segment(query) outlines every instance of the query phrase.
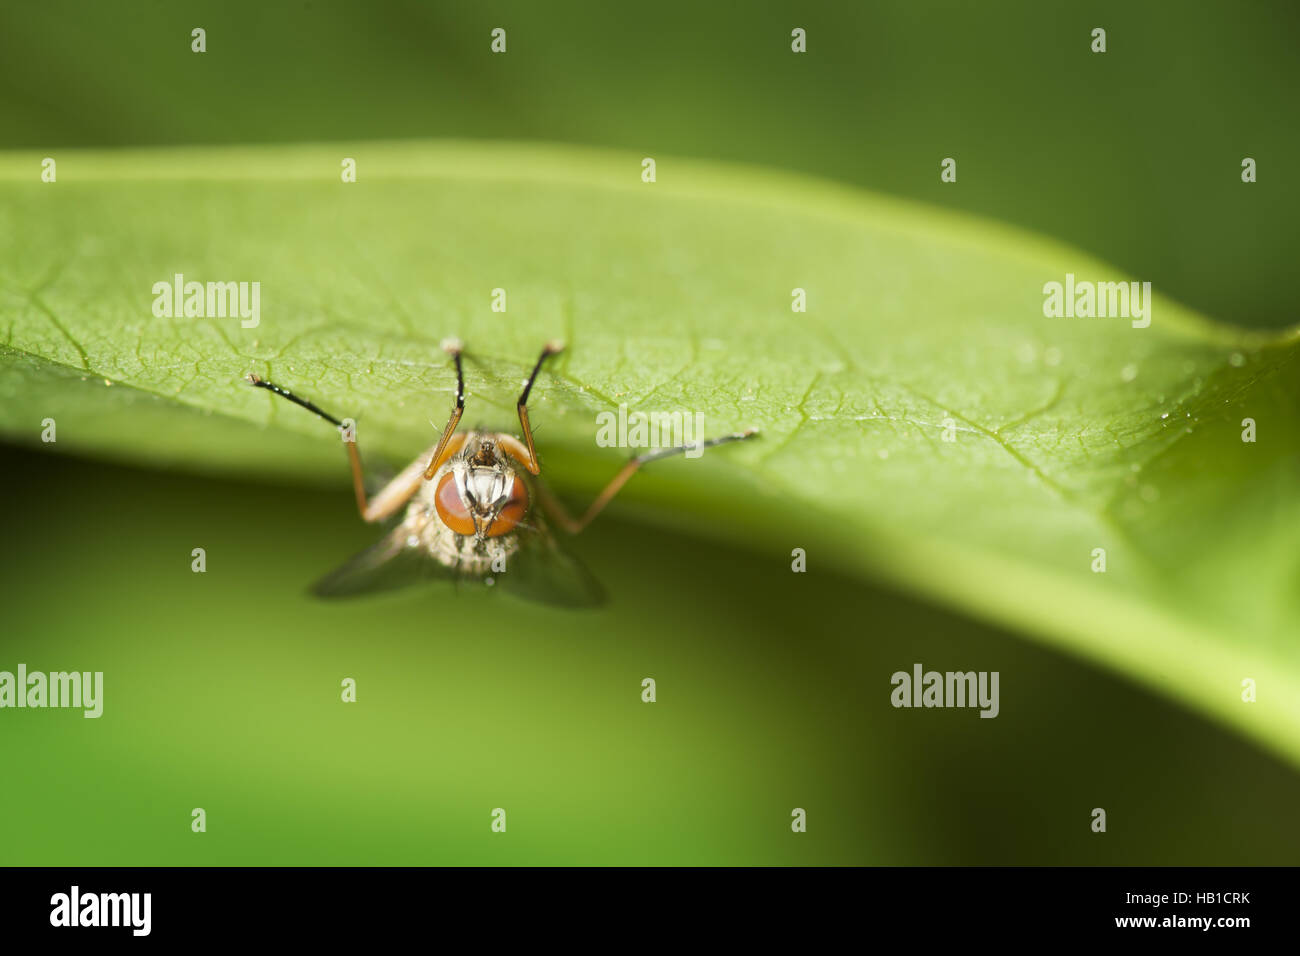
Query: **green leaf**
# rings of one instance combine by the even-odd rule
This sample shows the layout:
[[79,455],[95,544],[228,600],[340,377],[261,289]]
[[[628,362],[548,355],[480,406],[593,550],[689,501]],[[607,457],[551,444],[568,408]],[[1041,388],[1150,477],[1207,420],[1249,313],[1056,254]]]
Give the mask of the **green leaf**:
[[[805,547],[809,565],[856,568],[1038,637],[1220,719],[1300,764],[1300,385],[1297,330],[1268,337],[1210,324],[1156,290],[1148,329],[1121,318],[1044,318],[1044,282],[1141,280],[1058,244],[1001,226],[786,175],[658,157],[657,183],[642,183],[640,156],[537,146],[373,143],[355,146],[62,153],[55,184],[39,182],[39,154],[0,156],[1,428],[12,441],[39,443],[44,418],[57,421],[57,448],[346,486],[338,438],[322,422],[243,383],[255,371],[357,421],[363,456],[400,466],[433,442],[449,411],[454,380],[439,341],[457,335],[469,345],[467,422],[513,429],[513,399],[543,341],[562,338],[570,347],[534,392],[533,417],[550,476],[575,501],[597,489],[627,453],[595,446],[597,413],[618,410],[703,412],[710,433],[761,426],[762,440],[659,466],[630,485],[616,504],[707,533],[742,537],[783,563]],[[244,329],[238,318],[155,318],[152,287],[180,273],[189,281],[259,281],[260,324]],[[342,157],[357,158],[359,182],[340,182]],[[850,620],[843,627],[871,641],[872,621]],[[808,312],[791,312],[792,289],[807,290]],[[490,310],[495,288],[507,290],[507,312]],[[1242,701],[1244,679],[1256,681],[1258,702]],[[1254,419],[1258,441],[1242,441],[1243,419]],[[1096,548],[1106,549],[1106,573],[1093,572]],[[1080,719],[1105,702],[1076,701]]]

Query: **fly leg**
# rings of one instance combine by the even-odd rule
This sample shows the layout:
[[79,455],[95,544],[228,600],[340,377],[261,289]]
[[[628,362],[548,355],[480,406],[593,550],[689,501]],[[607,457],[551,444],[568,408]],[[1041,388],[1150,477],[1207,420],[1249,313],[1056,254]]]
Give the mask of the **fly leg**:
[[288,389],[250,374],[247,379],[254,386],[265,389],[315,414],[338,428],[342,436],[349,459],[358,511],[365,522],[381,521],[396,512],[415,492],[423,476],[425,462],[422,457],[411,464],[371,499],[367,496],[364,485],[362,466],[355,438],[354,428],[324,411],[313,403],[293,393]]
[[624,485],[641,466],[647,463],[692,451],[748,439],[758,434],[758,429],[748,429],[744,431],[721,436],[682,446],[660,449],[631,458],[606,486],[581,516],[575,519],[567,512],[562,503],[543,486],[539,486],[540,500],[549,517],[570,534],[576,534],[585,528],[609,503]]
[[548,357],[558,354],[564,349],[560,343],[549,342],[544,347],[531,373],[517,402],[517,410],[522,432],[527,449],[528,459],[519,459],[532,475],[539,475],[540,469],[536,455],[533,436],[526,406],[529,395],[543,364]]
[[453,356],[457,378],[457,388],[455,405],[438,443],[422,476],[424,480],[431,480],[441,465],[444,452],[463,414],[465,393],[462,364],[462,344],[457,340],[449,340],[443,344],[444,351]]

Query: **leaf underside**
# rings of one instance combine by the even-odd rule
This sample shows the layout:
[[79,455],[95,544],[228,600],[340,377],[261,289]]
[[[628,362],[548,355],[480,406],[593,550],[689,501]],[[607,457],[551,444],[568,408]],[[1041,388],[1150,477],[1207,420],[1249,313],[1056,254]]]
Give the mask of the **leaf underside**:
[[[633,483],[624,494],[665,514],[704,516],[787,562],[792,548],[879,576],[1105,665],[1228,723],[1300,764],[1300,381],[1296,331],[1266,337],[1206,322],[1155,290],[1148,329],[1121,318],[1044,318],[1042,285],[1052,280],[1139,280],[1064,246],[1005,227],[786,175],[659,158],[657,183],[641,183],[639,156],[555,147],[407,142],[356,147],[359,182],[341,184],[338,148],[295,147],[68,153],[59,160],[57,184],[40,184],[37,154],[0,155],[0,427],[11,441],[39,445],[43,419],[57,420],[58,449],[314,482],[347,482],[336,437],[324,423],[243,383],[251,371],[305,394],[335,415],[355,417],[366,461],[400,466],[432,443],[451,406],[454,380],[439,342],[456,335],[468,346],[466,422],[511,430],[517,388],[545,340],[562,338],[569,348],[540,380],[530,404],[548,467],[575,491],[595,490],[627,452],[595,446],[600,411],[702,412],[709,433],[759,426],[763,439],[664,467],[662,485]],[[152,287],[178,273],[192,281],[259,281],[260,324],[245,329],[238,318],[154,317]],[[1242,702],[1242,680],[1257,682],[1258,703]],[[791,311],[793,289],[806,290],[807,313]],[[490,309],[496,288],[507,290],[507,312]],[[1254,420],[1258,440],[1243,442],[1243,419]],[[1105,549],[1106,572],[1093,571],[1097,549]]]

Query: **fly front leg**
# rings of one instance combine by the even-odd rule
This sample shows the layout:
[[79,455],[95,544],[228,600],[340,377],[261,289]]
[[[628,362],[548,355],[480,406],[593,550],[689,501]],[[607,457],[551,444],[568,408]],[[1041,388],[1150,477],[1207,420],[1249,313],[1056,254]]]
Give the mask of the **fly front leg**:
[[419,459],[411,464],[372,499],[368,499],[364,485],[362,466],[355,438],[355,423],[350,420],[340,421],[311,402],[296,395],[285,388],[250,374],[247,379],[254,386],[265,389],[315,414],[338,428],[342,436],[349,459],[358,511],[364,520],[371,523],[383,520],[397,511],[414,494],[423,477],[424,459]]
[[424,480],[431,480],[443,462],[444,454],[463,414],[465,393],[462,364],[462,346],[459,340],[451,339],[443,343],[443,350],[453,356],[457,379],[457,387],[455,405],[438,443],[422,475]]
[[533,436],[529,420],[526,404],[533,385],[546,359],[563,351],[563,344],[549,342],[545,346],[532,371],[517,402],[517,410],[522,432],[527,449],[527,459],[519,458],[532,475],[539,475],[540,469],[536,455]]
[[583,514],[575,519],[567,512],[562,503],[543,486],[539,487],[541,504],[550,518],[570,534],[576,534],[585,528],[609,503],[643,464],[689,452],[747,439],[759,434],[757,428],[743,431],[677,447],[656,450],[631,458],[606,486]]

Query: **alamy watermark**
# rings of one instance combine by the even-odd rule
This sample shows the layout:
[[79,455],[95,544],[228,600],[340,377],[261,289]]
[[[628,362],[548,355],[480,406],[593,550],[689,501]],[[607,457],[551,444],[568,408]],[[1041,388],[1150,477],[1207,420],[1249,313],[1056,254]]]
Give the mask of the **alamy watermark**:
[[626,404],[620,404],[618,412],[604,411],[596,414],[597,429],[596,444],[600,447],[637,448],[649,449],[684,448],[684,458],[699,458],[704,452],[704,416],[702,412],[630,412]]
[[105,893],[82,892],[79,886],[73,884],[68,893],[56,893],[51,898],[50,925],[56,927],[129,927],[134,936],[148,936],[151,931],[151,892]]
[[28,672],[25,663],[18,663],[17,672],[0,671],[0,708],[83,708],[85,718],[99,718],[103,712],[103,672]]
[[197,281],[185,281],[184,275],[177,273],[170,279],[154,283],[152,287],[154,298],[152,310],[154,316],[160,318],[184,317],[189,318],[214,318],[239,317],[243,328],[256,328],[260,321],[260,281],[236,281],[202,283]]
[[1056,318],[1091,317],[1116,317],[1129,318],[1133,328],[1147,328],[1151,322],[1151,282],[1107,282],[1077,281],[1073,273],[1066,273],[1065,282],[1050,281],[1043,285],[1043,316]]
[[923,671],[921,663],[915,663],[911,673],[904,671],[895,672],[890,678],[894,689],[891,693],[891,703],[894,708],[926,707],[980,707],[980,718],[996,718],[1000,712],[999,693],[999,672],[953,672]]

